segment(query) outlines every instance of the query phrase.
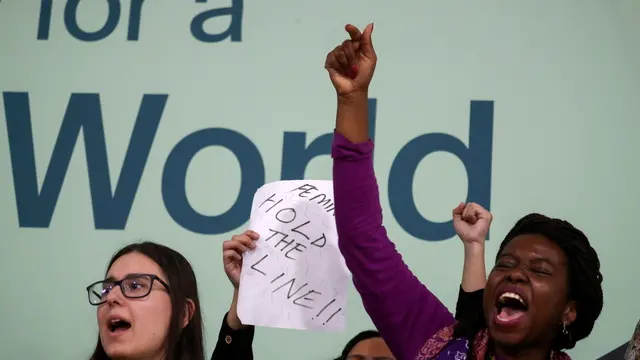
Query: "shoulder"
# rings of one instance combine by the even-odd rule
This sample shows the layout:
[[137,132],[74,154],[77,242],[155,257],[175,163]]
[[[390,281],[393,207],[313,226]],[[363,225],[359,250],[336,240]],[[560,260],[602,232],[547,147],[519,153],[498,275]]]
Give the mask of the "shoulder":
[[635,360],[640,359],[640,320],[636,326],[635,330],[629,342],[625,355],[624,360]]

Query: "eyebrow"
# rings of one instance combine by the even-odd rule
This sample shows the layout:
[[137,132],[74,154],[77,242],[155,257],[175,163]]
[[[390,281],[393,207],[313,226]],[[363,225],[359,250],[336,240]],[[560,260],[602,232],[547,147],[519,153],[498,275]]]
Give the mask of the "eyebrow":
[[[536,256],[531,259],[530,262],[533,263],[546,263],[552,266],[554,266],[554,262],[550,259],[546,257],[536,255]],[[500,259],[504,257],[508,257],[516,259],[520,259],[520,258],[510,253],[503,253],[499,256],[499,260]]]
[[[139,276],[144,275],[140,273],[129,273],[122,277],[122,279]],[[104,281],[108,281],[112,282],[117,281],[115,277],[112,275],[105,278]]]
[[504,252],[500,254],[498,258],[499,259],[506,257],[515,258],[515,256],[513,254],[505,252]]
[[553,266],[554,264],[550,259],[542,257],[538,257],[531,260],[532,263],[546,263]]

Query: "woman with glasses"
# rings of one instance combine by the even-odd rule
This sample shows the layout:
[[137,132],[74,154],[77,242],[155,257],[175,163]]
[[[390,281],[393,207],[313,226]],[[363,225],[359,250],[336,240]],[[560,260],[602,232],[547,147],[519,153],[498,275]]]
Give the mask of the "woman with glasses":
[[114,255],[108,265],[105,280],[95,282],[87,287],[89,302],[97,308],[97,319],[99,330],[99,337],[91,360],[129,359],[174,360],[204,360],[202,321],[196,279],[190,263],[179,253],[165,246],[149,242],[130,244],[123,248]]

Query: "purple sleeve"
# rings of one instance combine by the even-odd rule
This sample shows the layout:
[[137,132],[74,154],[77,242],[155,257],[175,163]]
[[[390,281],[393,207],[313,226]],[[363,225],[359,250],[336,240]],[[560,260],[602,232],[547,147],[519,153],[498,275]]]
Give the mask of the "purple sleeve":
[[413,275],[388,237],[382,223],[382,212],[373,165],[373,142],[354,144],[335,131],[332,148],[335,213],[340,250],[353,277],[353,282],[362,299],[366,311],[396,357],[400,360],[413,360],[425,342],[439,330],[454,323],[454,317],[442,303]]

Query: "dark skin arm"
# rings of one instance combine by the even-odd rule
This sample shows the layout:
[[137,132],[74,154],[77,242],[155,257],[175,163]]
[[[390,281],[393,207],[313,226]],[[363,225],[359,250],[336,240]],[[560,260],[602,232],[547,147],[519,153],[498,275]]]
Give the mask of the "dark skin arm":
[[346,40],[327,55],[325,67],[329,73],[332,82],[337,92],[338,102],[336,122],[336,131],[355,144],[368,141],[368,88],[374,72],[377,60],[371,39],[371,34],[373,30],[373,24],[369,24],[362,33],[354,25],[346,25],[345,30],[350,34],[350,40]]

